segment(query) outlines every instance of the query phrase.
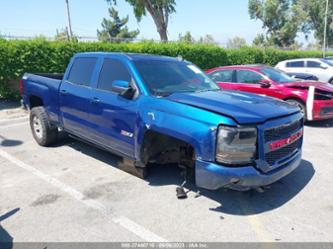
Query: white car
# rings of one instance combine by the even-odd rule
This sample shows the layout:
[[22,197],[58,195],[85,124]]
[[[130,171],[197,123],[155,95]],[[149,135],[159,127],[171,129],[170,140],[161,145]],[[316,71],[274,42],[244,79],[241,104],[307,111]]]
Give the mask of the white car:
[[333,62],[332,60],[313,58],[305,58],[303,59],[296,59],[283,61],[278,63],[276,66],[277,69],[284,71],[288,73],[303,73],[310,74],[317,77],[319,81],[324,82],[328,82],[332,84],[333,84]]

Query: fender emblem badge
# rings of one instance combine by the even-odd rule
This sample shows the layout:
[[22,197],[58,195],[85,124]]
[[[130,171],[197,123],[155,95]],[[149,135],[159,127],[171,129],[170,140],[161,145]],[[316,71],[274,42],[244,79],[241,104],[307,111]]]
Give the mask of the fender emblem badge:
[[121,130],[121,135],[126,136],[132,138],[133,137],[133,133],[128,132],[123,130]]

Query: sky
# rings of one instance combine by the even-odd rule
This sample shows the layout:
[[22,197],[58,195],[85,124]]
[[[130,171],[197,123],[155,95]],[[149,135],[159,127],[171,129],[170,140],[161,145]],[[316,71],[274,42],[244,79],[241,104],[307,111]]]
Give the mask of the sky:
[[[228,39],[237,36],[243,37],[250,45],[256,35],[262,32],[262,25],[260,21],[251,20],[248,13],[248,0],[176,0],[177,4],[176,8],[177,12],[171,15],[168,30],[169,40],[177,40],[179,33],[184,33],[189,30],[196,39],[207,34],[212,35],[218,42],[222,44],[226,43]],[[49,37],[53,37],[57,29],[61,30],[67,26],[67,18],[65,0],[0,0],[0,35],[30,36],[43,35]],[[79,36],[88,36],[97,37],[96,30],[100,28],[102,19],[108,16],[108,6],[105,0],[69,0],[71,13],[73,32]],[[152,19],[148,14],[139,24],[133,14],[133,9],[123,0],[118,0],[118,4],[117,8],[121,17],[129,16],[129,21],[128,25],[129,29],[139,29],[140,33],[139,38],[160,40]]]

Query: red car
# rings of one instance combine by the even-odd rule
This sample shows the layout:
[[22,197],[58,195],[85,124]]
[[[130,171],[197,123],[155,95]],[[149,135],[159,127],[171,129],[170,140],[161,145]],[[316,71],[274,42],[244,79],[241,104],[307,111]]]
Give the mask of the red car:
[[206,72],[209,77],[218,83],[221,88],[227,90],[236,90],[254,93],[278,98],[300,107],[306,118],[306,106],[309,88],[311,86],[315,86],[315,92],[313,104],[312,115],[312,120],[320,120],[333,118],[333,86],[327,83],[323,83],[314,81],[297,81],[281,71],[266,65],[245,65],[241,66],[228,66],[211,69]]

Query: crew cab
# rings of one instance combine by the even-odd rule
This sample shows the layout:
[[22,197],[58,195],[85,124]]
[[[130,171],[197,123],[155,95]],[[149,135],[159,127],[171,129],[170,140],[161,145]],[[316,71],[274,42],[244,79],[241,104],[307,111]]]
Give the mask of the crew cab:
[[59,132],[65,132],[74,137],[119,155],[132,162],[131,166],[144,177],[148,166],[159,164],[176,164],[186,169],[187,174],[193,177],[197,186],[208,189],[230,188],[243,190],[271,184],[290,173],[299,166],[301,159],[303,135],[303,117],[298,108],[276,99],[245,93],[223,91],[195,65],[182,59],[149,55],[117,53],[79,53],[72,58],[64,75],[52,75],[24,74],[22,81],[22,91],[23,103],[30,111],[30,123],[32,134],[39,145],[48,146],[56,142]]
[[311,102],[312,108],[310,108],[311,112],[311,120],[321,120],[333,118],[333,86],[329,84],[315,81],[298,81],[279,70],[265,65],[239,65],[237,66],[229,66],[214,68],[206,72],[210,78],[214,80],[220,87],[226,90],[235,90],[258,94],[277,98],[285,101],[289,103],[300,107],[305,119],[307,119],[307,107],[309,93],[309,89],[312,85],[315,89],[313,99]]

